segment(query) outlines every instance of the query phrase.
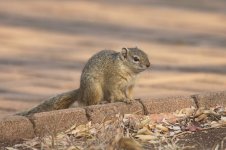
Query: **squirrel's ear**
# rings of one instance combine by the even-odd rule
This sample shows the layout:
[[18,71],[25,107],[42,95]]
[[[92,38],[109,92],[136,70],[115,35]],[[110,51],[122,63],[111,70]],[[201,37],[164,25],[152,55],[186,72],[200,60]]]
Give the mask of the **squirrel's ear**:
[[121,53],[121,55],[125,58],[127,58],[128,52],[129,50],[126,48],[122,48]]

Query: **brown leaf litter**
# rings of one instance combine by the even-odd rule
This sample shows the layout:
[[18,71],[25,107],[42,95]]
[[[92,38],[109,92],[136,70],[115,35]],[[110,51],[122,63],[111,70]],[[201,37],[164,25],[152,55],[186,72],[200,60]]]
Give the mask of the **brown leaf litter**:
[[213,128],[218,128],[226,126],[226,108],[222,106],[217,106],[212,108],[206,108],[202,107],[198,109],[194,108],[195,107],[181,109],[173,113],[168,113],[145,115],[126,114],[122,115],[118,114],[114,119],[95,124],[91,122],[79,126],[75,125],[66,131],[58,134],[52,134],[56,136],[37,137],[31,140],[26,141],[21,144],[17,144],[12,147],[6,147],[7,150],[12,150],[29,149],[36,150],[40,149],[77,150],[84,150],[88,149],[93,150],[106,150],[104,149],[113,150],[123,149],[126,150],[140,150],[150,144],[154,145],[155,148],[160,149],[184,149],[177,144],[178,136],[186,133],[190,133],[202,130]]

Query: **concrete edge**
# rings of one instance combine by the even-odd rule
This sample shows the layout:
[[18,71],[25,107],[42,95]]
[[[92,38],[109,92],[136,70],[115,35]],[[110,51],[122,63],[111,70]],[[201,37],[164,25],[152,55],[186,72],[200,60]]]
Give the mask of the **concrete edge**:
[[136,100],[130,104],[126,104],[121,102],[105,104],[101,105],[95,105],[82,108],[74,108],[62,110],[47,112],[38,113],[33,115],[29,117],[15,116],[9,116],[0,120],[0,143],[8,143],[32,138],[36,136],[42,136],[45,134],[51,134],[63,131],[69,128],[73,125],[78,125],[86,123],[91,120],[94,123],[99,123],[113,118],[119,113],[124,114],[128,113],[139,114],[151,114],[155,113],[172,112],[184,108],[193,106],[197,108],[200,107],[209,107],[219,105],[226,105],[226,91],[222,91],[218,92],[210,92],[193,95],[189,96],[161,98],[156,99]]
[[1,146],[1,145],[5,145],[13,143],[16,143],[22,141],[26,139],[30,139],[35,137],[35,135],[33,125],[28,118],[21,116],[9,116],[0,120],[0,148]]

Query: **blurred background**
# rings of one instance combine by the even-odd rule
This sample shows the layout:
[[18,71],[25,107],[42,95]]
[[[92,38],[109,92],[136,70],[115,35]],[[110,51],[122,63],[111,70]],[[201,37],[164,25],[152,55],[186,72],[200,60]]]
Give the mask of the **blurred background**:
[[107,0],[22,0],[18,1],[14,0],[8,0],[6,1],[0,1],[0,116],[4,116],[10,114],[32,107],[50,96],[73,89],[78,88],[81,71],[88,58],[97,52],[104,49],[112,49],[118,51],[123,47],[132,47],[137,46],[145,51],[149,55],[152,65],[151,69],[141,74],[135,89],[135,97],[140,98],[147,98],[166,97],[176,95],[187,95],[210,91],[219,91],[226,90],[226,0],[220,0]]

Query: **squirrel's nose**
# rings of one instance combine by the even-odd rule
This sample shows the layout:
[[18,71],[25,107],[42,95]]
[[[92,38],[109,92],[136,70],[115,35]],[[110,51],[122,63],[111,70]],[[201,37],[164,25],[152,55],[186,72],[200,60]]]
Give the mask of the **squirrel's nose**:
[[149,66],[150,68],[150,63],[146,64],[147,69]]

